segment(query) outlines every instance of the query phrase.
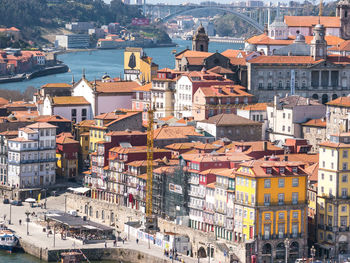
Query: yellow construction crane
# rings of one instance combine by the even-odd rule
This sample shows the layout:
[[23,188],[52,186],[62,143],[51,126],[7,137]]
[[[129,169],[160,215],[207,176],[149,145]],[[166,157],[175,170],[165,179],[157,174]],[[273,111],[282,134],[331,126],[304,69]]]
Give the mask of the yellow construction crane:
[[154,137],[154,110],[152,106],[148,109],[148,116],[147,137],[147,181],[146,202],[146,214],[149,219],[152,215],[152,196],[153,184],[153,153],[154,143],[153,145]]
[[320,0],[319,7],[319,17],[322,16],[323,10],[323,0]]

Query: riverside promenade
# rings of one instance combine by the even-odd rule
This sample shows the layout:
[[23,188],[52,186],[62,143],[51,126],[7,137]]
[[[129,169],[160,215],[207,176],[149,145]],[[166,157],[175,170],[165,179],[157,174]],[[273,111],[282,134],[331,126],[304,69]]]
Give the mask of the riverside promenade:
[[[91,260],[109,260],[125,262],[171,262],[171,259],[164,256],[162,249],[152,244],[149,250],[147,242],[140,242],[137,244],[135,238],[131,238],[123,243],[120,241],[117,242],[117,247],[114,247],[113,241],[107,241],[107,248],[105,248],[105,243],[89,244],[83,244],[75,239],[69,238],[62,240],[60,234],[55,235],[51,234],[48,236],[46,232],[43,232],[43,226],[36,223],[39,214],[49,210],[64,210],[64,196],[52,197],[47,199],[47,203],[46,210],[39,207],[32,208],[26,203],[22,206],[11,206],[11,225],[7,226],[14,231],[15,231],[25,252],[46,261],[57,261],[60,253],[66,250],[75,249],[81,249],[84,254]],[[0,203],[0,218],[6,217],[7,222],[10,218],[10,205]],[[28,225],[29,236],[27,233],[26,211],[34,212],[37,216],[30,216],[30,221]],[[190,263],[198,262],[198,259],[196,259],[181,255],[181,259]],[[21,219],[21,224],[18,223]]]

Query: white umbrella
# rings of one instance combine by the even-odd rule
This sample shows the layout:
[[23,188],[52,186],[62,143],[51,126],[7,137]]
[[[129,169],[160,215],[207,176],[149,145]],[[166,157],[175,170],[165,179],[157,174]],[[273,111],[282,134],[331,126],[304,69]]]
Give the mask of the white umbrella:
[[26,201],[24,202],[32,203],[36,202],[36,200],[32,198],[28,198],[24,200]]

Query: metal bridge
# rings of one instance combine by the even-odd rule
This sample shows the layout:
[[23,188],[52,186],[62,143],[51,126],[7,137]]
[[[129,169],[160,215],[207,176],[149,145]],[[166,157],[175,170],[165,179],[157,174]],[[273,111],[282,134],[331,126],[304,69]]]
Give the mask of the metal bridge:
[[301,7],[267,6],[238,6],[226,4],[208,5],[197,5],[193,4],[185,5],[178,5],[147,4],[139,6],[147,16],[153,19],[157,19],[161,22],[166,22],[177,17],[177,16],[184,15],[192,14],[196,12],[205,11],[214,11],[218,13],[230,13],[236,16],[240,19],[246,22],[251,26],[262,32],[264,28],[264,24],[271,23],[270,18],[275,16],[279,13],[289,15],[298,15],[300,10],[302,9]]

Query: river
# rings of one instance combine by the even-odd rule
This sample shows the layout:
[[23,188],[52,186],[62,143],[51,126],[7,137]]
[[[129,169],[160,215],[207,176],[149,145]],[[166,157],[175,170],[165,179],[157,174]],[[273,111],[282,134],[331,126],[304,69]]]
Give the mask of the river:
[[[62,54],[57,58],[69,66],[71,72],[41,77],[21,82],[13,83],[4,83],[0,84],[0,89],[8,89],[24,91],[29,86],[33,86],[37,88],[47,83],[59,83],[63,82],[67,83],[71,82],[73,74],[76,82],[81,77],[83,68],[85,69],[87,79],[92,80],[95,78],[99,79],[104,73],[108,73],[111,77],[119,77],[123,72],[123,50],[97,50],[95,51],[77,52]],[[174,56],[171,50],[176,49],[178,53],[187,47],[191,49],[191,41],[179,40],[173,40],[180,46],[176,47],[156,48],[148,48],[144,49],[147,55],[153,58],[153,62],[157,63],[160,68],[168,67],[169,68],[174,68]],[[221,52],[228,49],[238,49],[243,47],[243,44],[221,43],[211,42],[209,45],[209,52]]]
[[[52,83],[71,82],[73,74],[76,81],[80,79],[83,67],[85,70],[87,79],[92,80],[96,77],[99,78],[105,73],[107,73],[114,77],[118,77],[123,71],[123,50],[97,50],[90,52],[78,52],[62,54],[58,58],[68,65],[71,71],[66,73],[41,77],[26,81],[21,82],[0,84],[0,89],[10,89],[23,91],[29,86],[33,86],[37,88],[47,83]],[[174,42],[178,44],[178,47],[158,48],[149,48],[145,49],[146,54],[152,57],[154,62],[158,64],[160,69],[165,67],[172,68],[174,67],[174,56],[171,51],[175,49],[179,52],[187,47],[191,49],[191,41],[175,40]],[[44,262],[23,253],[13,254],[8,254],[0,251],[0,263],[35,263]],[[213,42],[209,44],[209,51],[214,52],[221,52],[228,49],[238,49],[242,47],[242,44],[222,43]]]

